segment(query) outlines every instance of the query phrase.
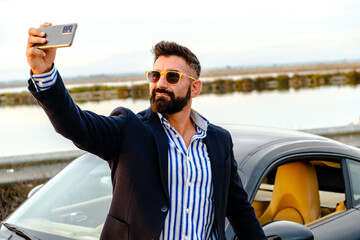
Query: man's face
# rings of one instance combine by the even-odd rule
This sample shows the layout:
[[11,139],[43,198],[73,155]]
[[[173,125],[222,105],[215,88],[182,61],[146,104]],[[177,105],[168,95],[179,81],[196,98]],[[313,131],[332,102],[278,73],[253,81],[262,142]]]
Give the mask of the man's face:
[[[176,113],[181,111],[189,104],[191,97],[191,80],[184,75],[176,85],[172,85],[167,82],[164,75],[163,75],[157,83],[150,83],[150,103],[153,111],[158,112],[164,114],[171,114]],[[176,56],[172,56],[166,57],[161,55],[154,64],[154,70],[163,71],[176,71],[190,75],[191,75],[192,71],[183,58]]]

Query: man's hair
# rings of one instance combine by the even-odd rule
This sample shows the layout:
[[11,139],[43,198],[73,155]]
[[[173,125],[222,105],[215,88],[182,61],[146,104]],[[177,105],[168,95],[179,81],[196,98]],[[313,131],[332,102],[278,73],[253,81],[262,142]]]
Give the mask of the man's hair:
[[153,53],[155,58],[154,62],[161,56],[169,56],[173,55],[178,56],[184,58],[184,59],[189,66],[196,72],[196,78],[200,78],[201,67],[200,63],[198,59],[195,54],[190,51],[187,47],[180,45],[174,42],[162,41],[158,43],[153,47],[152,52]]

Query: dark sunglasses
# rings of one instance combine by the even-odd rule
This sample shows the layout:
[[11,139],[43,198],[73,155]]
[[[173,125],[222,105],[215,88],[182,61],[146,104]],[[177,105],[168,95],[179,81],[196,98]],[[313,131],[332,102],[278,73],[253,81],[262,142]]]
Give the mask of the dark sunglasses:
[[179,72],[175,71],[162,71],[150,70],[152,71],[148,71],[144,72],[146,73],[147,80],[152,83],[154,83],[158,82],[162,75],[164,75],[167,82],[172,85],[176,85],[180,80],[182,76],[186,76],[195,81],[196,79],[184,73]]

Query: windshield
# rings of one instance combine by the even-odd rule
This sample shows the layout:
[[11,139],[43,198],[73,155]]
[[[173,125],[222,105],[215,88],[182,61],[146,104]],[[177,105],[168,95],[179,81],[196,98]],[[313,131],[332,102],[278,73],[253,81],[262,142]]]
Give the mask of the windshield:
[[112,187],[110,175],[110,170],[107,162],[91,154],[87,154],[75,160],[56,176],[46,184],[35,194],[18,208],[5,222],[29,231],[35,231],[31,234],[35,236],[37,231],[42,235],[47,234],[50,236],[56,235],[60,237],[83,240],[99,239],[110,205],[112,197]]

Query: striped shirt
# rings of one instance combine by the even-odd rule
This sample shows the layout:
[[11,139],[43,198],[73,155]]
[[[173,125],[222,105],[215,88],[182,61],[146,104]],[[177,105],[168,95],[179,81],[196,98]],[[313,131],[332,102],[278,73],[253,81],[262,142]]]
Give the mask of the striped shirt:
[[45,73],[36,75],[35,74],[31,74],[31,79],[33,82],[37,91],[42,91],[46,90],[50,88],[55,84],[58,72],[57,69],[53,66],[50,72]]
[[169,147],[168,152],[169,163],[168,172],[169,186],[170,208],[164,224],[163,230],[159,240],[170,240],[175,239],[188,240],[217,239],[217,233],[214,226],[214,213],[213,188],[211,166],[206,146],[203,141],[206,136],[208,121],[195,111],[193,109],[191,113],[191,118],[194,123],[196,133],[193,137],[188,149],[184,141],[181,136],[169,123],[161,114],[158,114],[168,138]]

